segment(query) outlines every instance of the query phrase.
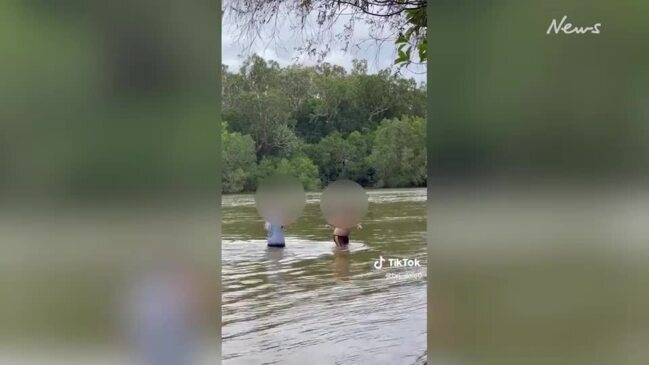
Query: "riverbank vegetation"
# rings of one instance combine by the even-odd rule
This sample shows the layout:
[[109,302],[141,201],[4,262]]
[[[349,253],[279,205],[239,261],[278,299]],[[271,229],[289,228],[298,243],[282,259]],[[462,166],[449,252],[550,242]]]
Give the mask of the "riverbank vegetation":
[[223,191],[227,193],[254,191],[259,180],[273,173],[286,173],[299,177],[306,190],[317,190],[337,179],[349,179],[367,187],[417,187],[426,185],[426,86],[389,70],[384,70],[374,74],[368,73],[367,61],[355,60],[351,70],[327,63],[311,66],[296,65],[281,67],[278,63],[253,55],[246,60],[237,72],[222,66],[223,123],[222,128],[223,168]]

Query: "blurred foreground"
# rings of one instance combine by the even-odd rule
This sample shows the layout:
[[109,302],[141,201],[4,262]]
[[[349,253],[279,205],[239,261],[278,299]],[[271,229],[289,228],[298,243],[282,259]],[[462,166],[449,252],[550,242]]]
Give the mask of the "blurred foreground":
[[138,364],[188,364],[198,362],[219,363],[220,313],[219,289],[220,259],[219,236],[220,147],[219,94],[219,3],[160,1],[7,1],[0,2],[0,235],[0,364],[52,363],[69,364],[133,363]]
[[[511,364],[628,365],[649,363],[649,316],[646,310],[649,304],[649,188],[649,73],[649,24],[646,20],[649,3],[634,0],[585,2],[569,0],[527,1],[496,1],[430,2],[430,19],[429,89],[428,162],[429,210],[428,360],[432,364],[506,365]],[[602,23],[601,34],[546,34],[551,21],[565,16],[577,27]]]
[[649,359],[649,317],[648,313],[649,257],[649,190],[645,188],[609,189],[571,189],[566,186],[540,189],[488,188],[478,189],[451,189],[440,187],[430,188],[429,231],[430,244],[429,251],[429,340],[428,359],[433,364],[645,364]]
[[220,254],[215,241],[215,208],[206,203],[196,202],[192,204],[137,204],[125,212],[123,205],[43,206],[34,206],[34,210],[27,210],[24,203],[9,212],[3,209],[0,213],[2,251],[0,268],[2,280],[0,309],[2,348],[0,362],[10,364],[26,363],[97,364],[106,363],[167,364],[219,363],[220,321],[220,291],[218,258]]

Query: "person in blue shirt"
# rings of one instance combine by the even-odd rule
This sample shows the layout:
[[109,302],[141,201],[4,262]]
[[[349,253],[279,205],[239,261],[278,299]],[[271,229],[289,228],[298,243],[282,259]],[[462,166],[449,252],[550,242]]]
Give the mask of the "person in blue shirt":
[[284,226],[282,225],[266,222],[265,224],[265,228],[267,232],[267,241],[268,247],[285,247],[285,239],[283,230]]

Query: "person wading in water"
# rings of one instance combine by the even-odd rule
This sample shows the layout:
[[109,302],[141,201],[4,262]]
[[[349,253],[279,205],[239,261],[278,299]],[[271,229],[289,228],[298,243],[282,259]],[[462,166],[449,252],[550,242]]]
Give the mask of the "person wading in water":
[[[342,213],[337,215],[331,224],[327,224],[327,227],[333,228],[333,239],[336,246],[341,247],[347,247],[349,243],[349,238],[352,228],[344,228],[349,227],[349,223],[354,221],[356,217],[350,213]],[[361,229],[363,228],[360,223],[356,225],[356,228]],[[343,209],[343,212],[348,211],[348,209]]]
[[281,248],[285,247],[285,238],[283,230],[285,226],[281,225],[268,222],[265,223],[265,228],[267,232],[267,243],[268,247],[276,247]]

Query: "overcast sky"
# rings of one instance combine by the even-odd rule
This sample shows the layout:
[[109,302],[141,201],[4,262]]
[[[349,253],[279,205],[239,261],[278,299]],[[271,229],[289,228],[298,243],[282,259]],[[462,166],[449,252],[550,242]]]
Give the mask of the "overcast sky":
[[[283,66],[295,63],[310,65],[316,64],[316,59],[308,57],[296,50],[303,42],[302,37],[296,32],[292,30],[290,20],[277,27],[275,40],[266,35],[264,41],[257,41],[250,49],[238,39],[239,35],[236,27],[229,17],[223,17],[222,49],[222,62],[233,70],[238,69],[244,58],[251,54],[255,53],[266,59],[273,59]],[[331,50],[324,61],[350,69],[353,59],[366,59],[368,63],[368,71],[374,73],[381,69],[392,67],[395,58],[395,48],[392,41],[387,41],[379,45],[373,41],[369,41],[369,28],[366,24],[356,23],[354,30],[354,37],[356,41],[365,40],[361,45],[345,52],[341,50],[342,46],[337,44],[331,44]],[[426,78],[424,65],[416,65],[401,69],[402,75],[409,78],[413,78],[420,82],[424,82]],[[267,29],[267,34],[271,34],[270,24]],[[345,21],[340,22],[341,29]]]

